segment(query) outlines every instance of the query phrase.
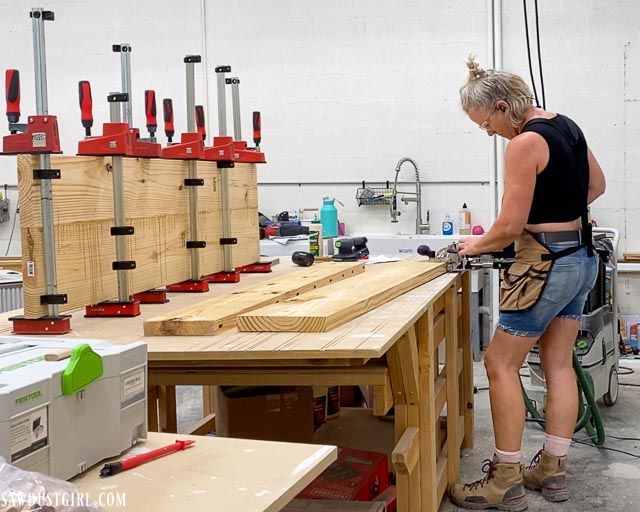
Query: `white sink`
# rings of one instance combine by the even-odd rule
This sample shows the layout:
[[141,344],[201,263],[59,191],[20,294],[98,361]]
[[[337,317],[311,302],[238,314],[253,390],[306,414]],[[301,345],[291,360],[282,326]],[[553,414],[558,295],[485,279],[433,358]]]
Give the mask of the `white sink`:
[[367,246],[371,254],[384,254],[390,256],[400,254],[412,254],[417,253],[417,248],[422,245],[428,246],[431,250],[436,251],[447,246],[452,243],[458,241],[460,237],[459,235],[415,234],[407,234],[361,233],[353,236],[363,236],[368,238]]

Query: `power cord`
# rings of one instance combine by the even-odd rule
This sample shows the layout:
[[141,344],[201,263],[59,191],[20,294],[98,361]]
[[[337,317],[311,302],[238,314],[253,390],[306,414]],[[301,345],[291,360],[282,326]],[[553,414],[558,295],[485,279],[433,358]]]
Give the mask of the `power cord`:
[[[605,446],[596,446],[591,443],[584,440],[579,440],[573,439],[572,441],[575,443],[580,444],[601,450],[605,450],[614,452],[619,453],[630,456],[634,458],[640,458],[640,454],[636,454],[626,451],[618,449]],[[616,437],[608,435],[607,437],[615,438]]]

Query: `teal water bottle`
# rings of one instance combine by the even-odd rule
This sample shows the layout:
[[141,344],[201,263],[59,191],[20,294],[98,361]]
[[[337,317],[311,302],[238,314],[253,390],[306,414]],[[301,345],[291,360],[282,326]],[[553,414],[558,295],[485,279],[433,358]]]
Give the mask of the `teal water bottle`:
[[322,227],[322,231],[323,237],[336,237],[338,234],[338,223],[337,210],[334,204],[335,198],[323,197],[323,205],[320,211],[320,216]]

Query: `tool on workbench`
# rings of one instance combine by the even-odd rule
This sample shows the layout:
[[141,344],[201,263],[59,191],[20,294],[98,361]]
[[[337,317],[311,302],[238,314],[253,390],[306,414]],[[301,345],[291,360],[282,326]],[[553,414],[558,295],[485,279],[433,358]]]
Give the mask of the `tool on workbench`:
[[[260,112],[254,112],[253,119],[254,141],[256,144],[256,148],[248,148],[246,141],[242,141],[239,89],[240,80],[236,77],[225,79],[226,84],[231,86],[234,127],[234,140],[233,144],[235,155],[235,160],[239,162],[266,163],[264,153],[259,151],[259,143],[261,139]],[[255,133],[259,142],[255,142]]]
[[[56,117],[48,115],[48,104],[44,22],[55,20],[54,12],[35,7],[30,12],[33,33],[37,115],[29,117],[24,133],[16,133],[3,137],[3,152],[8,153],[39,154],[39,168],[33,170],[33,179],[39,181],[42,225],[42,248],[44,263],[44,280],[46,284],[46,293],[40,296],[40,303],[47,306],[47,316],[30,320],[20,316],[9,318],[13,323],[13,331],[17,334],[65,334],[71,330],[69,315],[59,315],[59,305],[67,304],[67,295],[58,293],[57,279],[52,188],[51,179],[60,179],[60,169],[51,169],[50,153],[60,153],[60,144]],[[20,131],[20,127],[16,126],[20,115],[19,101],[20,97],[19,76],[14,72],[9,72],[7,88],[8,112],[10,131]],[[38,271],[34,261],[27,261],[27,272],[24,279],[35,279]]]
[[[131,76],[131,55],[132,49],[131,45],[127,43],[111,45],[114,53],[119,53],[121,57],[121,92],[128,94],[128,100],[122,103],[122,118],[124,122],[128,124],[131,137],[131,156],[148,158],[153,157],[160,157],[161,147],[155,140],[141,138],[139,129],[133,126],[133,121],[132,98],[133,94]],[[145,110],[148,115],[147,106],[145,97]]]
[[219,283],[237,283],[240,279],[240,272],[234,268],[232,246],[237,244],[237,238],[231,236],[229,192],[229,169],[234,167],[233,137],[227,137],[225,79],[225,74],[231,71],[231,66],[217,66],[215,70],[217,75],[218,113],[219,136],[213,139],[214,146],[205,150],[206,158],[217,160],[217,166],[220,170],[221,182],[220,192],[221,202],[222,237],[218,240],[223,250],[223,271],[204,276],[207,281]]
[[[30,337],[7,336],[0,339],[0,455],[17,467],[67,480],[107,458],[118,456],[142,438],[147,438],[147,345],[141,341],[117,346],[100,340],[36,338]],[[47,355],[60,353],[70,349],[69,357],[47,360]]]
[[[127,271],[136,269],[136,262],[132,260],[127,260],[127,247],[125,237],[134,235],[134,227],[126,225],[124,194],[123,157],[115,154],[112,158],[113,205],[114,217],[114,225],[109,232],[115,237],[116,253],[116,261],[112,261],[112,269],[117,272],[118,294],[118,301],[107,301],[85,307],[85,316],[90,318],[95,317],[132,317],[140,315],[140,301],[130,298]],[[129,93],[118,93],[112,92],[107,98],[110,105],[110,119],[113,124],[120,123],[120,105],[128,103]]]
[[299,266],[306,267],[312,266],[315,260],[314,255],[309,252],[301,251],[296,251],[292,254],[291,258],[293,263]]
[[175,443],[143,453],[134,455],[126,458],[120,461],[106,463],[100,471],[100,477],[112,476],[126,470],[134,468],[150,461],[178,451],[184,450],[195,443],[194,439],[184,441],[176,440]]
[[355,261],[367,258],[369,254],[369,251],[366,244],[369,240],[365,237],[357,237],[353,238],[344,238],[336,240],[335,246],[338,250],[338,254],[334,254],[333,259],[337,261]]
[[[202,135],[196,131],[195,120],[195,64],[201,62],[201,55],[187,55],[184,59],[186,74],[187,124],[187,132],[181,134],[181,142],[167,147],[162,150],[162,158],[179,159],[187,160],[188,177],[184,180],[184,184],[188,189],[189,211],[189,239],[184,246],[190,251],[190,264],[191,280],[168,285],[167,290],[171,292],[205,292],[209,290],[208,281],[201,278],[200,265],[200,249],[206,248],[205,240],[199,240],[198,217],[198,200],[197,187],[204,185],[204,180],[197,177],[197,164],[196,160],[203,157],[203,142]],[[165,109],[165,123],[167,118],[166,104]]]

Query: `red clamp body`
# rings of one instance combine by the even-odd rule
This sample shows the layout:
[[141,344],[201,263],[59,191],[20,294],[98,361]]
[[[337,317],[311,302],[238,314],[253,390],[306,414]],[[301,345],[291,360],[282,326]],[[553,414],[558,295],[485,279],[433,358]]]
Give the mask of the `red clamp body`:
[[131,134],[127,123],[103,123],[103,135],[84,139],[79,141],[78,146],[78,155],[99,156],[105,155],[116,156],[131,156],[132,143],[131,142]]
[[131,140],[131,149],[130,156],[137,157],[148,158],[161,157],[161,144],[140,139],[140,133],[138,128],[131,128],[130,130]]
[[28,121],[25,132],[8,135],[3,137],[3,153],[8,154],[20,154],[61,153],[59,133],[56,116],[48,115],[34,115],[28,117]]
[[161,153],[161,157],[167,159],[180,159],[184,160],[195,159],[203,159],[203,147],[202,134],[195,132],[190,133],[182,133],[180,143],[172,144],[162,149]]
[[204,160],[213,161],[235,161],[235,156],[234,149],[233,138],[228,136],[213,137],[213,146],[204,148]]

